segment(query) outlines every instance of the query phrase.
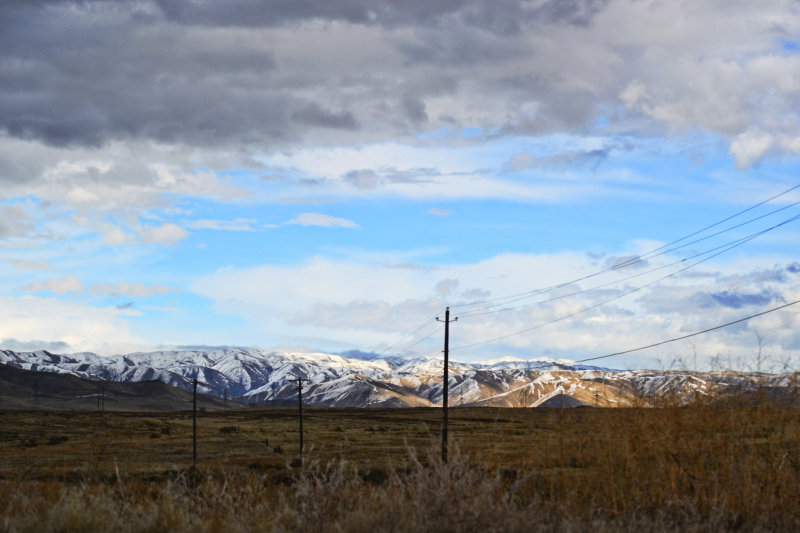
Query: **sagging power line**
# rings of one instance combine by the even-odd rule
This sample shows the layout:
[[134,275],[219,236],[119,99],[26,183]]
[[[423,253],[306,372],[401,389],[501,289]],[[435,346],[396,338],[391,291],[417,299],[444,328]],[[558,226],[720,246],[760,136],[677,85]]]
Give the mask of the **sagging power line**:
[[495,298],[478,300],[471,302],[452,304],[453,308],[461,308],[477,306],[491,307],[508,304],[508,300],[537,295],[610,272],[629,267],[657,256],[675,251],[745,225],[772,215],[799,204],[800,202],[794,202],[788,205],[714,234],[673,248],[673,246],[742,215],[800,188],[799,184],[745,209],[698,230],[656,248],[629,260],[572,280],[546,287]]
[[[711,224],[640,255],[607,268],[573,280],[542,288],[491,299],[484,299],[461,304],[452,304],[453,308],[465,308],[474,307],[472,311],[460,314],[462,318],[494,313],[515,309],[530,307],[584,293],[628,281],[708,254],[712,255],[659,279],[628,291],[618,296],[529,328],[509,334],[453,348],[457,350],[488,343],[519,335],[559,321],[564,320],[619,299],[685,271],[698,264],[709,260],[746,243],[759,236],[798,219],[800,215],[796,215],[762,230],[662,266],[592,287],[557,296],[553,296],[541,301],[508,307],[509,304],[515,303],[607,273],[634,266],[656,257],[677,251],[747,225],[799,205],[800,201],[795,202],[689,242],[685,241],[734,219],[759,207],[767,204],[800,188],[800,183],[769,198]],[[404,354],[436,333],[436,329],[411,342],[400,354]],[[426,325],[424,323],[405,337],[412,337]],[[400,344],[396,343],[392,348]]]
[[693,333],[670,339],[657,342],[649,345],[608,354],[575,361],[580,363],[603,359],[635,352],[686,339],[704,334],[713,331],[721,329],[759,317],[800,303],[800,299],[756,314],[755,314]]
[[410,346],[405,347],[405,349],[398,352],[401,356],[404,353],[409,351],[410,349],[431,336],[439,330],[439,328],[427,334],[421,339],[414,341],[416,334],[431,323],[429,322],[437,317],[445,309],[441,309],[436,315],[427,319],[419,326],[401,338],[401,339],[382,351],[384,353],[390,353],[398,347],[403,345],[409,342],[414,342]]
[[[488,306],[486,310],[480,310],[461,314],[462,318],[492,314],[530,307],[586,293],[595,290],[612,286],[684,263],[689,260],[697,258],[720,250],[724,253],[766,233],[800,218],[800,214],[762,230],[704,251],[698,252],[682,259],[622,278],[569,293],[550,297],[536,302],[496,309],[490,308],[495,306]],[[533,295],[506,302],[506,304],[530,298]],[[557,287],[561,288],[569,284],[564,284]],[[539,293],[549,292],[543,289]],[[721,254],[714,254],[712,258]]]
[[667,275],[643,285],[639,286],[593,305],[586,306],[576,311],[530,327],[511,333],[456,347],[453,351],[490,343],[520,335],[563,320],[574,317],[578,315],[600,307],[646,288],[652,286],[686,271],[700,264],[708,261],[765,233],[795,220],[800,219],[800,214],[772,227],[740,240],[718,252],[693,263]]

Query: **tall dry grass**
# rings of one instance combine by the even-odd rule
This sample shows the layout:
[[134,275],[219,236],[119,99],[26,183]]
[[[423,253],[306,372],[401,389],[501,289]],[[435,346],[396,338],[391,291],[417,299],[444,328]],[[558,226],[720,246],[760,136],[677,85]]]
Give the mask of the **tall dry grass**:
[[1,531],[146,531],[241,532],[258,531],[627,531],[800,531],[800,412],[794,408],[673,408],[553,411],[549,415],[552,424],[540,426],[531,433],[530,449],[522,450],[514,464],[452,450],[450,463],[442,465],[435,450],[419,457],[411,447],[401,467],[364,469],[344,460],[321,461],[310,458],[305,469],[259,469],[257,463],[246,467],[213,467],[181,471],[166,479],[130,478],[120,475],[100,478],[89,473],[75,483],[0,479]]

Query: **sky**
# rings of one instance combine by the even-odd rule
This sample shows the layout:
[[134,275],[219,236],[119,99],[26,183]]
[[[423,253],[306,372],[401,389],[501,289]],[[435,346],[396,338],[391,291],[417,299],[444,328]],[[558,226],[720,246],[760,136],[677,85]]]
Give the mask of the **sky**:
[[0,7],[0,348],[117,354],[169,348],[230,346],[390,355],[442,355],[444,307],[451,307],[450,356],[461,361],[478,361],[505,357],[589,359],[650,345],[771,311],[695,337],[596,361],[606,367],[782,370],[800,367],[800,305],[783,307],[800,299],[800,206],[800,31],[800,6],[794,1],[383,0],[306,1],[214,0],[7,0]]

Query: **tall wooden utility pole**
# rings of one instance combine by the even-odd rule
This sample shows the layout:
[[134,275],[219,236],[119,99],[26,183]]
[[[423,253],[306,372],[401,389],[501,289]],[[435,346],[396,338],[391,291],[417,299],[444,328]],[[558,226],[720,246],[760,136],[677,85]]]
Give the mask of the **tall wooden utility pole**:
[[193,444],[193,464],[196,464],[197,454],[197,389],[198,381],[196,376],[193,380],[193,436],[192,440]]
[[444,322],[445,326],[444,335],[444,361],[443,384],[443,412],[442,435],[442,459],[443,463],[447,463],[448,420],[448,392],[449,370],[449,324],[458,320],[457,317],[451,320],[449,306],[445,311],[445,319],[441,320],[436,316],[436,322]]
[[292,381],[296,381],[298,386],[298,395],[299,429],[299,464],[302,469],[303,466],[304,433],[303,430],[303,413],[302,390],[302,382],[308,380],[298,377]]

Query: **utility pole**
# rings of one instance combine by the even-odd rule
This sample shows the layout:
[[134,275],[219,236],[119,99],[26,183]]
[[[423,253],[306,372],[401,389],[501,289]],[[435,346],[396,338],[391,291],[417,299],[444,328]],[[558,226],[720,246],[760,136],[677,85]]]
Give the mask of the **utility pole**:
[[308,380],[298,377],[294,380],[291,381],[297,381],[298,391],[298,401],[299,423],[299,464],[302,469],[303,466],[304,433],[303,428],[303,413],[302,390],[302,382]]
[[197,453],[197,389],[198,381],[196,376],[193,380],[193,436],[192,440],[193,444],[193,465],[196,465]]
[[445,326],[444,335],[444,360],[443,383],[443,412],[442,435],[442,462],[447,463],[448,420],[448,394],[449,368],[449,324],[458,320],[458,318],[450,319],[450,310],[448,306],[445,311],[445,319],[441,320],[436,316],[436,322],[444,322]]

